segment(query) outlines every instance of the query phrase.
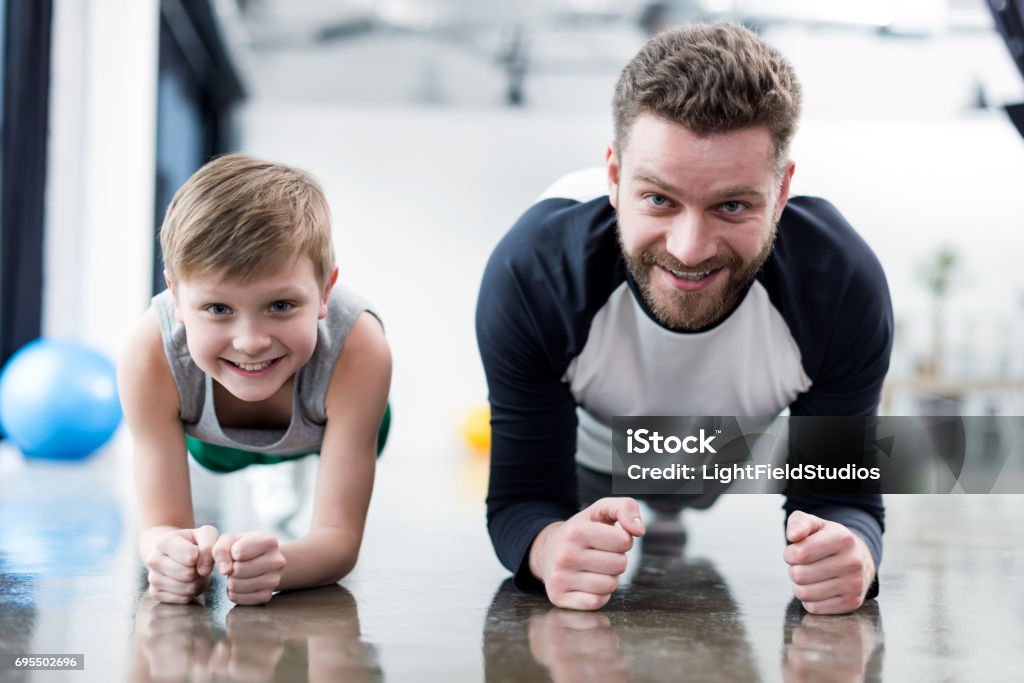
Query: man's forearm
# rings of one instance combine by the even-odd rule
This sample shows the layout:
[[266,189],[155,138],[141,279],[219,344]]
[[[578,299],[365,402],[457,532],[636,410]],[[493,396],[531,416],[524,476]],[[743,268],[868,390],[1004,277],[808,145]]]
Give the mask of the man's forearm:
[[309,534],[295,541],[282,546],[281,551],[287,561],[278,589],[285,590],[308,588],[336,583],[353,569],[356,563],[361,539],[357,538],[350,532],[334,527],[322,527],[312,529]]
[[787,519],[794,510],[800,510],[842,524],[853,531],[858,532],[867,545],[877,567],[882,559],[882,537],[884,530],[884,504],[881,494],[863,494],[861,495],[796,495],[788,496],[785,505]]
[[870,557],[871,577],[866,577],[869,586],[864,599],[874,598],[878,595],[880,588],[878,572],[882,556],[882,537],[884,530],[884,503],[880,494],[839,496],[819,495],[788,496],[785,506],[788,517],[794,510],[799,509],[822,518],[842,525],[850,530],[867,551]]
[[538,537],[543,530],[554,523],[562,521],[572,516],[573,512],[572,508],[548,501],[536,501],[526,500],[496,510],[489,500],[488,530],[495,550],[502,564],[516,576],[516,586],[521,589],[536,589],[541,584],[531,570],[530,561],[531,553]]

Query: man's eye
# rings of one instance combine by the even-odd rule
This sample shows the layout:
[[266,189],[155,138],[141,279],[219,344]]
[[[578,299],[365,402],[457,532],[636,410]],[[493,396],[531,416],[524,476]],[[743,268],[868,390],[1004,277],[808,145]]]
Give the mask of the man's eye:
[[212,304],[206,307],[208,311],[215,315],[225,315],[230,313],[230,308],[225,305],[221,304]]
[[721,207],[724,212],[730,214],[734,214],[739,213],[745,209],[745,205],[741,202],[735,201],[730,201],[732,202],[727,202]]
[[669,200],[665,196],[658,194],[650,194],[645,197],[647,202],[656,207],[661,208],[666,206],[669,204]]
[[278,313],[282,313],[290,311],[293,307],[293,303],[286,301],[275,301],[271,306],[272,311]]

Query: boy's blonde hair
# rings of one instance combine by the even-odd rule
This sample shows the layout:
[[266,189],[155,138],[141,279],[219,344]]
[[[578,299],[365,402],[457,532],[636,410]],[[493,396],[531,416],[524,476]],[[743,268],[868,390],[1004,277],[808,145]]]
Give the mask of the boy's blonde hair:
[[171,281],[214,275],[230,280],[246,282],[272,271],[299,255],[309,256],[321,287],[325,289],[335,266],[329,208],[321,186],[309,173],[295,168],[241,154],[231,154],[214,159],[198,170],[177,192],[168,207],[160,232],[160,241],[167,273]]
[[768,127],[773,141],[777,170],[785,169],[789,144],[796,130],[801,108],[801,88],[791,64],[773,47],[745,27],[725,22],[694,24],[666,31],[651,38],[623,70],[617,84],[613,101],[615,148],[619,156],[627,145],[630,128],[638,115],[649,113],[679,124],[701,137],[760,125]]

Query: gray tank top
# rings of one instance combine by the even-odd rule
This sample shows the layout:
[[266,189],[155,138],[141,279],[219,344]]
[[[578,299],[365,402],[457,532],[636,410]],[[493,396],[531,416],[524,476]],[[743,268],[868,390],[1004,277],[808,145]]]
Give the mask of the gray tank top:
[[153,297],[152,302],[158,317],[165,353],[179,394],[180,414],[185,433],[203,442],[257,453],[279,455],[298,455],[318,451],[322,443],[326,420],[325,397],[334,366],[352,326],[364,310],[379,318],[365,299],[346,287],[336,284],[329,297],[327,317],[318,321],[317,341],[312,357],[295,376],[291,424],[286,430],[239,429],[223,428],[217,419],[213,397],[213,380],[195,364],[187,348],[185,328],[175,320],[173,299],[168,289]]

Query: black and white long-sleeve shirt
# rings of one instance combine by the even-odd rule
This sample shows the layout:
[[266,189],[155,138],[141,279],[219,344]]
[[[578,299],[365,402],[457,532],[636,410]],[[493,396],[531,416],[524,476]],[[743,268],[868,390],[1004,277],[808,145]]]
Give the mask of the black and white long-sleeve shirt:
[[[597,470],[611,471],[611,417],[622,415],[706,415],[775,416],[788,408],[791,415],[863,416],[875,413],[889,362],[893,333],[892,309],[884,273],[875,255],[830,203],[814,197],[791,198],[783,212],[774,249],[744,297],[724,319],[701,331],[682,332],[664,328],[647,308],[628,273],[617,239],[615,213],[606,194],[592,199],[551,196],[532,206],[503,238],[487,263],[475,315],[478,342],[488,383],[492,425],[491,475],[487,503],[489,532],[500,561],[524,583],[529,583],[527,554],[534,537],[549,523],[569,518],[579,510],[575,473],[576,462]],[[880,494],[849,496],[789,496],[786,513],[799,509],[845,525],[863,535],[878,566],[885,512]]]

